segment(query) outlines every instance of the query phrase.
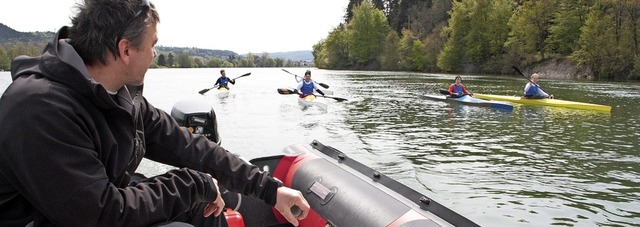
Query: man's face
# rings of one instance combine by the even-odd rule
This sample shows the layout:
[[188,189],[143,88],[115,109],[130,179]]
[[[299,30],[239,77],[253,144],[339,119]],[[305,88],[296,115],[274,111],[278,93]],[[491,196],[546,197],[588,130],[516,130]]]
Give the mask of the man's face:
[[143,42],[139,48],[131,48],[130,52],[132,57],[131,58],[131,66],[130,70],[132,72],[127,80],[126,84],[131,85],[142,85],[144,82],[144,77],[150,65],[153,60],[157,55],[155,48],[155,46],[158,40],[156,24],[153,24],[146,28]]
[[310,81],[311,77],[311,75],[310,74],[306,74],[304,77],[305,81],[308,82]]
[[225,77],[226,76],[226,72],[224,71],[222,71],[220,72],[222,77]]

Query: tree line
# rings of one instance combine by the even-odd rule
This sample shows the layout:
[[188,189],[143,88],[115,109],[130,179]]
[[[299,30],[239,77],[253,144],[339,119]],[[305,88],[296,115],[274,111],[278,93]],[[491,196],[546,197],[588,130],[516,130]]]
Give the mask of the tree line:
[[237,55],[204,57],[194,56],[184,53],[175,55],[171,52],[159,54],[152,64],[150,68],[217,68],[224,67],[222,68],[243,67],[297,67],[310,66],[312,62],[297,61],[281,58],[271,58],[268,53],[263,53],[260,57],[251,53],[244,57]]
[[[283,58],[271,58],[268,53],[264,53],[260,56],[250,53],[245,57],[233,53],[226,56],[202,56],[195,54],[185,53],[185,51],[177,51],[176,48],[167,48],[180,53],[164,51],[158,51],[158,56],[152,63],[151,68],[202,68],[211,67],[215,68],[222,67],[226,68],[239,67],[307,67],[312,65],[312,62],[299,61],[295,61]],[[46,43],[29,43],[17,42],[19,43],[4,44],[0,45],[0,70],[9,71],[12,59],[20,55],[35,56],[40,55]],[[163,46],[156,49],[161,50],[165,49]],[[196,49],[194,48],[182,48],[185,49]]]
[[456,0],[452,1],[432,0],[350,0],[343,22],[331,31],[327,37],[313,46],[314,63],[316,67],[330,69],[345,69],[469,73],[484,73],[499,74],[512,73],[511,65],[532,66],[550,61],[562,61],[579,68],[588,69],[595,79],[612,80],[640,80],[640,1],[636,0]]

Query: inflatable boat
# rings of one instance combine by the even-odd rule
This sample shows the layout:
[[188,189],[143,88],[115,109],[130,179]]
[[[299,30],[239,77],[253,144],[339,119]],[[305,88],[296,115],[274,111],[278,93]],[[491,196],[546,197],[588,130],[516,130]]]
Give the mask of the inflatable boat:
[[[311,210],[306,218],[300,221],[300,226],[306,227],[347,226],[407,226],[479,226],[472,221],[428,197],[357,161],[335,148],[325,145],[318,141],[314,141],[309,144],[297,144],[286,147],[280,155],[257,158],[249,161],[264,171],[268,171],[275,177],[283,181],[284,185],[300,191],[311,206]],[[248,196],[222,190],[224,200],[228,207],[225,216],[230,226],[290,226],[277,210],[261,201]],[[171,113],[178,123],[195,133],[200,133],[215,142],[220,142],[216,127],[216,117],[212,107],[207,102],[187,101],[177,103]]]

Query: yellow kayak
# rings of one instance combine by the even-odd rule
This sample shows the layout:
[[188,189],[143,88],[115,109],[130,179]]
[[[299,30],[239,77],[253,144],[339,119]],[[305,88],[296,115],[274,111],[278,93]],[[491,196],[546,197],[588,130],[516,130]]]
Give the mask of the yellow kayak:
[[218,87],[218,97],[221,98],[225,98],[229,96],[229,90],[224,87],[220,87],[219,89]]
[[474,97],[482,99],[500,101],[506,101],[514,103],[534,105],[549,106],[571,108],[575,109],[592,110],[611,112],[611,106],[579,102],[571,101],[556,99],[547,99],[549,98],[537,99],[525,98],[517,96],[493,95],[484,94],[480,94],[474,93]]

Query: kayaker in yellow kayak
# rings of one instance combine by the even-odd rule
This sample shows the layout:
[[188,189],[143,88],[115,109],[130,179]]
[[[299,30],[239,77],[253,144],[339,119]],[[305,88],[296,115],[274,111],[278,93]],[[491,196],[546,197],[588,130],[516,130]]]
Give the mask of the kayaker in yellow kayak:
[[214,85],[214,86],[219,84],[218,90],[219,89],[223,87],[229,90],[228,83],[235,84],[235,80],[230,78],[226,77],[226,73],[224,69],[221,69],[220,72],[221,76],[217,79],[215,84]]
[[465,87],[461,82],[461,80],[462,80],[460,76],[456,76],[455,79],[455,83],[450,85],[448,89],[451,97],[459,97],[465,95],[472,95],[471,93],[467,91]]
[[553,99],[554,98],[553,94],[549,94],[542,90],[538,84],[537,83],[539,76],[537,73],[533,73],[535,74],[532,74],[530,82],[526,84],[525,88],[524,89],[524,97],[527,98],[549,98]]

